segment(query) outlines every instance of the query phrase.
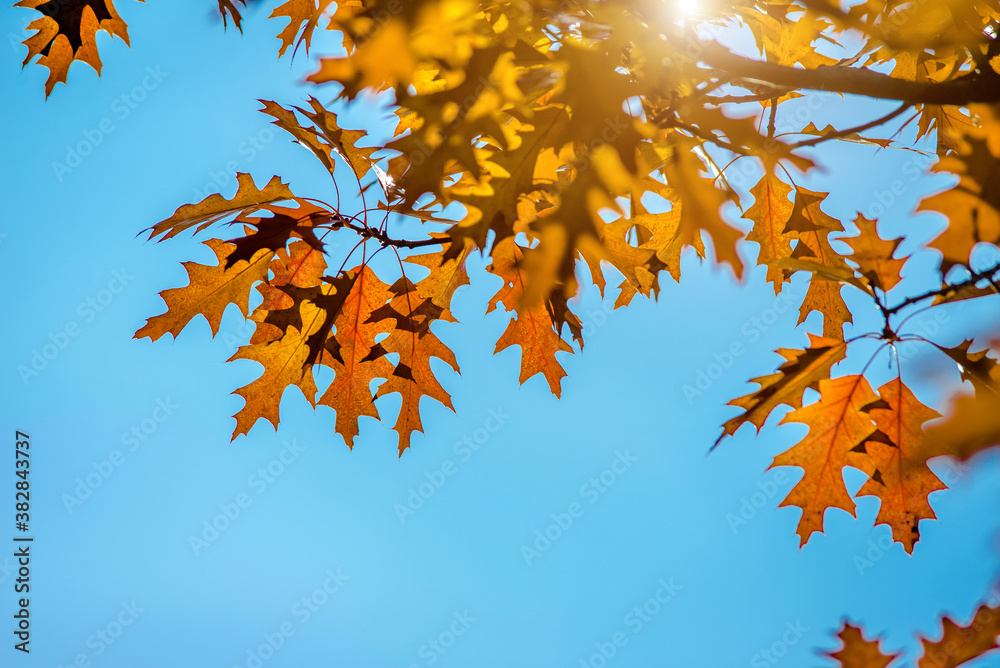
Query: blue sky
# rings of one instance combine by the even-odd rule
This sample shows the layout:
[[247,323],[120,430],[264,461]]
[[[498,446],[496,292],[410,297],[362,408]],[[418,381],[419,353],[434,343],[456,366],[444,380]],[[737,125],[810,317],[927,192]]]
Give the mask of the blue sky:
[[[77,63],[48,101],[43,100],[44,68],[20,68],[29,9],[0,12],[5,208],[0,220],[0,252],[10,277],[0,289],[8,314],[0,360],[5,398],[1,434],[31,433],[32,535],[31,654],[16,653],[8,630],[0,653],[3,665],[132,667],[467,666],[817,666],[845,615],[886,637],[888,649],[913,648],[914,631],[935,636],[942,610],[966,622],[996,577],[1000,473],[991,454],[966,469],[934,465],[952,489],[930,497],[940,520],[925,522],[913,557],[889,542],[889,527],[871,528],[879,503],[870,497],[858,499],[858,519],[830,510],[825,533],[798,550],[797,509],[775,509],[800,474],[795,468],[764,472],[772,457],[792,446],[805,430],[800,424],[777,428],[778,410],[758,437],[747,427],[706,457],[722,422],[736,412],[724,403],[749,391],[747,379],[773,371],[778,347],[801,347],[820,320],[794,328],[805,282],[800,274],[778,299],[757,269],[744,284],[688,255],[681,287],[664,275],[661,299],[610,313],[616,295],[586,291],[578,308],[587,326],[585,351],[561,357],[568,374],[558,401],[540,376],[518,385],[518,348],[491,355],[508,315],[483,311],[497,284],[474,259],[471,285],[455,294],[454,312],[462,324],[440,326],[439,335],[459,357],[461,377],[440,364],[439,376],[457,411],[423,403],[424,428],[400,460],[390,426],[366,420],[353,453],[333,431],[333,412],[313,412],[296,390],[285,394],[278,433],[264,423],[230,444],[239,398],[229,394],[260,373],[253,363],[224,364],[248,332],[234,308],[228,311],[216,340],[200,318],[175,340],[132,340],[132,333],[164,308],[157,292],[186,282],[180,261],[210,258],[190,236],[150,245],[136,234],[217,186],[231,196],[234,171],[250,172],[260,186],[277,173],[301,196],[333,197],[323,168],[259,114],[258,97],[298,105],[312,92],[327,102],[336,91],[300,85],[313,63],[276,58],[280,25],[249,11],[242,35],[215,20],[208,2],[193,11],[121,0],[117,9],[128,22],[133,48],[99,35],[104,74]],[[849,145],[823,148],[830,169],[803,182],[813,190],[832,191],[824,210],[847,221],[881,203],[884,234],[912,233],[901,250],[915,252],[944,222],[910,214],[918,198],[945,182],[917,176],[913,155]],[[988,309],[971,305],[913,319],[911,326],[951,345],[985,326]],[[932,359],[917,349],[906,378],[925,402],[940,408],[958,378],[928,382],[913,366]],[[803,112],[816,122],[845,124],[871,112],[853,100],[830,99]],[[934,256],[924,252],[907,265],[904,291],[931,287]],[[0,612],[14,615],[13,560],[0,557]],[[877,311],[855,293],[856,332],[878,327]],[[383,131],[369,100],[343,119]],[[885,356],[870,371],[873,387],[890,378]],[[867,359],[859,350],[839,371],[857,373]],[[18,372],[46,349],[37,374]],[[379,408],[391,420],[399,404],[388,397]],[[683,391],[711,373],[699,396]],[[92,148],[77,161],[66,154],[83,144]],[[986,658],[970,666],[1000,666],[1000,658]],[[747,243],[740,252],[751,262],[757,247]],[[737,342],[746,352],[725,357]],[[848,471],[851,491],[862,482]]]

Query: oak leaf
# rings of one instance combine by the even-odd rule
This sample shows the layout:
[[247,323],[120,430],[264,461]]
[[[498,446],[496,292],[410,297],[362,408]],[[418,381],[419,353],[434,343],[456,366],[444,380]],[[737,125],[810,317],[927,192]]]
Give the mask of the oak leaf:
[[168,309],[165,313],[148,319],[146,324],[134,334],[134,338],[140,339],[148,336],[153,342],[168,332],[176,338],[191,319],[200,314],[207,319],[213,335],[217,333],[225,309],[231,303],[236,303],[245,317],[248,313],[250,291],[255,284],[266,279],[273,252],[263,249],[256,252],[249,260],[244,259],[229,265],[228,259],[236,250],[235,244],[211,238],[203,243],[214,251],[218,261],[217,265],[203,265],[192,262],[182,263],[189,275],[189,284],[185,287],[166,290],[160,293]]
[[837,637],[842,641],[843,647],[835,652],[826,652],[827,656],[838,661],[842,668],[885,668],[895,659],[901,655],[897,653],[887,655],[883,654],[879,647],[879,639],[869,640],[865,638],[861,628],[846,622]]
[[984,605],[979,607],[969,624],[965,626],[961,626],[948,617],[943,618],[942,623],[943,631],[941,639],[933,642],[925,637],[921,638],[924,652],[917,664],[917,668],[955,668],[998,647],[997,638],[1000,634],[1000,606],[990,607]]
[[860,228],[857,236],[839,238],[852,248],[853,252],[849,259],[858,265],[861,273],[872,284],[887,292],[901,281],[901,271],[908,258],[895,259],[893,256],[902,239],[884,240],[877,233],[876,222],[859,215],[854,222]]
[[159,241],[171,238],[195,225],[199,225],[195,232],[199,232],[218,221],[235,214],[247,215],[262,208],[266,205],[281,201],[294,200],[294,196],[285,184],[275,175],[263,189],[258,189],[248,173],[237,173],[238,190],[232,199],[227,199],[220,194],[213,194],[196,204],[189,204],[179,207],[172,216],[145,230],[150,232],[149,239],[160,237]]
[[310,351],[307,341],[308,337],[321,323],[321,311],[310,302],[303,302],[301,306],[301,319],[306,329],[302,330],[290,326],[280,340],[267,343],[242,345],[228,361],[243,359],[255,361],[264,367],[263,375],[233,393],[245,398],[245,406],[235,414],[237,423],[232,437],[247,433],[259,419],[264,418],[277,428],[281,398],[288,387],[293,385],[299,388],[308,402],[315,407],[317,390],[312,373],[312,366],[309,362]]
[[295,44],[295,49],[304,44],[308,53],[313,32],[333,0],[289,0],[274,9],[268,18],[286,17],[289,22],[277,37],[282,42],[279,52],[279,57],[283,55],[287,48]]
[[803,546],[814,532],[823,532],[823,516],[828,508],[840,508],[854,516],[855,505],[846,488],[843,479],[843,467],[851,466],[869,474],[873,473],[871,459],[865,452],[865,442],[877,429],[863,409],[878,400],[864,376],[859,374],[818,381],[820,397],[815,403],[797,409],[785,416],[781,423],[801,423],[809,426],[809,432],[797,445],[775,457],[768,469],[780,466],[795,466],[803,469],[804,475],[778,506],[798,506],[803,512],[797,530]]
[[399,414],[393,428],[399,433],[399,455],[409,448],[412,431],[424,432],[419,413],[419,401],[427,395],[454,411],[450,396],[439,383],[430,366],[430,358],[435,357],[447,363],[457,373],[459,369],[454,353],[429,329],[435,321],[451,319],[449,312],[435,305],[431,299],[421,299],[414,285],[404,277],[396,281],[389,289],[393,296],[390,303],[372,312],[367,322],[377,322],[387,319],[396,321],[391,334],[372,349],[373,354],[398,354],[399,358],[386,382],[379,386],[376,398],[399,392],[402,401]]
[[394,367],[384,355],[368,356],[376,345],[375,337],[390,332],[385,320],[369,322],[373,312],[385,305],[392,296],[387,287],[368,266],[362,266],[355,270],[349,291],[335,319],[335,340],[338,347],[337,354],[323,363],[335,370],[334,379],[317,402],[336,410],[336,430],[343,436],[348,447],[352,447],[358,432],[358,420],[363,416],[380,419],[372,397],[371,382],[377,378],[388,378]]
[[103,30],[129,44],[127,25],[118,14],[111,0],[21,0],[13,6],[35,9],[44,15],[28,24],[27,29],[38,31],[22,42],[29,50],[22,64],[23,66],[39,55],[38,63],[50,70],[45,86],[46,99],[50,94],[57,82],[65,83],[71,63],[75,60],[87,63],[100,75],[102,66],[96,43],[96,32]]
[[[834,274],[852,271],[841,255],[830,246],[829,233],[844,230],[842,224],[825,213],[820,206],[828,194],[797,188],[793,211],[784,231],[794,231],[798,233],[798,241],[789,259],[810,261],[822,266]],[[819,311],[823,316],[823,333],[825,337],[843,338],[843,324],[854,320],[841,295],[841,283],[828,280],[816,280],[814,275],[800,309],[799,325],[803,322],[812,311]]]
[[901,543],[906,551],[912,553],[914,544],[919,540],[919,520],[937,518],[928,501],[928,494],[947,488],[926,465],[926,455],[922,456],[923,423],[941,417],[938,412],[922,404],[898,376],[878,389],[880,401],[868,407],[867,411],[879,430],[864,444],[876,470],[858,491],[857,496],[876,496],[882,501],[875,524],[888,524],[896,541]]
[[797,238],[797,232],[785,230],[793,212],[793,205],[788,195],[792,192],[792,188],[776,177],[766,173],[750,191],[754,198],[754,203],[743,216],[753,222],[753,227],[745,239],[759,244],[760,248],[756,264],[767,266],[766,278],[774,284],[775,295],[779,293],[783,282],[789,282],[789,272],[777,266],[774,262],[791,257],[792,252],[791,241]]
[[492,251],[493,263],[486,269],[503,280],[503,284],[490,300],[486,313],[492,312],[501,301],[507,311],[516,310],[516,317],[512,319],[496,344],[494,354],[515,345],[521,346],[521,364],[519,380],[523,383],[540,372],[545,377],[551,391],[558,397],[561,391],[560,382],[567,374],[555,357],[556,352],[572,352],[572,348],[566,343],[555,329],[552,316],[544,305],[538,304],[526,307],[521,307],[525,278],[519,267],[524,252],[510,237],[495,245]]
[[759,431],[770,414],[778,405],[785,404],[795,408],[801,408],[804,391],[808,388],[817,389],[819,382],[829,378],[832,366],[845,358],[847,344],[836,339],[820,337],[809,333],[810,345],[806,350],[780,349],[776,352],[787,360],[775,373],[750,380],[761,387],[748,395],[730,401],[728,405],[744,409],[743,413],[727,421],[723,427],[723,432],[716,441],[714,447],[727,435],[732,435],[742,425],[749,422]]

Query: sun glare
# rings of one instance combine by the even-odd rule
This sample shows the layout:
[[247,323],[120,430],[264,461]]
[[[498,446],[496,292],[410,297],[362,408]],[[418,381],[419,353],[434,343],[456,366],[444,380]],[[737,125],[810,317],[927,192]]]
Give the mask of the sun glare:
[[689,17],[698,14],[701,9],[701,4],[700,0],[669,0],[669,3],[673,12],[679,17]]

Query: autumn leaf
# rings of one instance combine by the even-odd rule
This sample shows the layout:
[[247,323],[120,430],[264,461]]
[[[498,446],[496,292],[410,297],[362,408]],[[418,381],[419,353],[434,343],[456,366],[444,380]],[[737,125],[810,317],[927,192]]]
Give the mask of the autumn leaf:
[[925,457],[947,454],[965,460],[981,450],[1000,444],[1000,363],[990,352],[998,348],[998,342],[994,342],[991,347],[976,351],[972,350],[972,340],[968,340],[953,348],[937,347],[958,364],[963,379],[971,382],[975,394],[970,396],[962,391],[951,398],[946,420],[935,423],[927,429],[921,454]]
[[875,466],[875,471],[858,492],[857,496],[877,496],[882,503],[875,524],[887,524],[891,527],[894,539],[902,544],[907,552],[912,553],[914,544],[919,540],[918,521],[937,518],[928,501],[928,494],[947,488],[926,466],[926,456],[922,457],[923,423],[941,417],[938,412],[923,405],[898,376],[878,389],[880,401],[867,407],[868,412],[878,429],[865,443],[865,448]]
[[302,302],[300,315],[304,330],[290,326],[280,340],[268,343],[242,345],[228,361],[243,359],[255,361],[264,366],[263,374],[253,382],[233,392],[245,399],[245,406],[235,414],[237,422],[233,437],[247,433],[260,418],[266,419],[277,429],[281,398],[288,387],[293,385],[299,388],[308,402],[315,407],[317,390],[309,361],[310,351],[307,339],[321,324],[322,311],[310,302]]
[[703,166],[693,155],[694,143],[681,141],[673,154],[673,159],[665,168],[667,181],[677,192],[682,200],[681,219],[678,237],[682,243],[693,246],[697,244],[700,231],[704,230],[712,240],[717,260],[731,266],[737,279],[743,276],[743,264],[736,250],[737,243],[744,235],[722,219],[720,210],[726,199],[710,180],[697,175]]
[[441,309],[450,309],[452,298],[456,290],[464,285],[469,285],[469,279],[466,267],[466,261],[474,246],[471,242],[467,241],[456,254],[454,244],[438,252],[407,256],[405,262],[425,267],[429,270],[429,275],[415,284],[417,293],[421,299],[428,299]]
[[154,341],[169,332],[176,338],[191,319],[200,314],[207,319],[213,335],[217,333],[225,309],[231,303],[237,304],[245,317],[248,313],[250,291],[255,284],[266,279],[269,265],[274,253],[265,249],[258,250],[249,260],[245,259],[229,264],[228,259],[236,250],[235,244],[211,238],[203,243],[216,253],[218,264],[213,266],[188,262],[182,263],[189,275],[189,284],[185,287],[166,290],[160,293],[167,307],[166,313],[148,319],[146,325],[135,333],[134,338],[139,339],[147,337]]
[[394,367],[384,355],[368,356],[376,346],[375,337],[390,331],[386,320],[368,322],[374,312],[385,305],[392,296],[387,287],[368,266],[362,266],[354,270],[349,291],[334,321],[336,332],[337,355],[323,362],[335,370],[335,377],[317,403],[328,406],[336,411],[336,429],[344,438],[348,446],[352,448],[358,433],[358,421],[363,416],[380,419],[373,400],[371,384],[375,378],[388,378]]
[[247,215],[265,206],[276,202],[295,199],[286,184],[282,183],[279,177],[274,176],[262,190],[257,189],[251,176],[245,173],[237,173],[238,189],[232,200],[227,199],[220,194],[212,194],[199,203],[184,205],[178,208],[172,216],[145,230],[150,232],[149,240],[159,237],[158,242],[170,238],[198,224],[195,234],[213,224],[235,214]]
[[902,239],[883,240],[879,235],[876,228],[876,222],[859,215],[854,222],[860,228],[857,236],[840,238],[852,248],[854,254],[848,258],[857,264],[862,275],[872,284],[887,292],[897,285],[901,279],[901,271],[908,258],[896,259],[893,256]]
[[492,251],[493,263],[486,269],[503,280],[503,284],[490,300],[486,313],[492,312],[501,301],[507,311],[516,310],[516,317],[512,319],[496,344],[494,354],[516,345],[521,347],[521,367],[519,379],[522,384],[530,378],[540,373],[545,377],[551,391],[558,397],[561,391],[560,382],[567,374],[555,357],[556,352],[573,352],[571,348],[555,330],[552,316],[543,305],[534,305],[527,307],[519,307],[524,290],[524,277],[518,266],[523,256],[523,251],[512,238],[508,238],[495,245]]
[[795,466],[804,469],[804,476],[778,506],[798,506],[803,512],[797,531],[804,546],[814,532],[823,532],[823,517],[827,508],[840,508],[854,516],[855,505],[844,484],[842,471],[845,466],[851,466],[869,474],[873,473],[870,456],[865,452],[865,442],[875,431],[875,426],[864,409],[878,400],[864,376],[849,375],[819,381],[820,399],[812,404],[798,408],[785,416],[781,423],[800,423],[809,426],[809,433],[797,445],[775,457],[769,469],[781,466]]
[[747,211],[744,217],[753,222],[753,228],[747,235],[747,240],[760,244],[757,265],[767,265],[767,280],[773,283],[776,295],[780,292],[782,283],[790,281],[788,272],[775,265],[776,261],[790,257],[792,253],[791,241],[797,238],[795,231],[785,231],[793,212],[793,205],[788,196],[793,189],[773,175],[765,174],[750,191],[754,198],[754,203]]
[[942,352],[956,362],[960,371],[962,379],[970,382],[977,393],[987,393],[1000,394],[1000,362],[996,355],[990,356],[991,350],[1000,350],[1000,346],[995,342],[993,346],[974,351],[972,349],[974,341],[970,339],[954,347],[935,346]]
[[271,123],[291,134],[297,142],[309,150],[324,166],[332,175],[335,169],[334,148],[320,134],[316,129],[304,126],[300,123],[292,109],[288,109],[272,101],[266,100],[257,100],[263,105],[262,112],[275,118]]
[[37,56],[39,64],[49,69],[49,75],[45,85],[45,96],[49,97],[56,82],[65,83],[71,63],[75,60],[87,63],[100,75],[102,66],[96,43],[96,32],[103,30],[129,44],[127,25],[118,14],[111,0],[21,0],[13,6],[35,9],[44,15],[28,24],[28,29],[38,31],[22,42],[29,50],[22,64],[25,65]]
[[249,216],[241,214],[233,221],[244,225],[246,229],[253,228],[253,232],[231,241],[237,248],[227,260],[227,264],[251,257],[262,248],[275,252],[283,248],[293,239],[301,239],[315,251],[323,253],[323,244],[315,234],[317,226],[330,223],[333,217],[327,209],[303,201],[297,209],[268,205],[262,208],[272,215],[266,216]]
[[836,339],[820,337],[809,333],[810,345],[807,350],[781,349],[775,351],[787,360],[775,373],[750,380],[759,384],[760,388],[746,396],[730,401],[728,405],[744,409],[743,413],[727,421],[723,427],[723,432],[716,441],[713,447],[717,446],[725,436],[733,434],[739,427],[748,422],[754,425],[759,432],[768,416],[778,405],[785,404],[795,408],[801,408],[803,395],[807,388],[817,389],[821,381],[829,378],[832,366],[845,358],[846,344]]
[[398,354],[399,358],[386,382],[379,386],[376,398],[399,392],[402,403],[394,428],[399,434],[399,456],[410,446],[410,438],[414,431],[423,432],[419,411],[420,399],[427,396],[454,410],[450,397],[437,380],[430,366],[431,357],[435,357],[449,364],[456,373],[460,371],[454,353],[437,338],[430,328],[434,321],[452,319],[447,311],[435,305],[431,299],[421,299],[414,285],[404,277],[395,282],[389,289],[393,296],[390,303],[372,312],[367,322],[377,322],[387,319],[396,321],[391,334],[373,348],[372,354]]
[[1000,445],[1000,395],[989,393],[973,396],[960,394],[953,398],[948,409],[946,420],[927,429],[924,455],[931,456],[946,454],[955,456],[963,460],[986,448]]
[[[358,143],[367,136],[367,132],[341,128],[336,114],[329,111],[314,97],[309,97],[310,110],[297,107],[295,109],[313,123],[315,129],[314,133],[337,155],[354,171],[359,181],[371,170],[377,170],[372,154],[376,151],[378,147],[358,147]],[[281,128],[286,126],[278,124]]]
[[991,146],[989,140],[967,137],[958,150],[958,154],[949,154],[933,167],[935,172],[951,172],[961,177],[958,185],[941,193],[925,199],[919,204],[918,211],[928,210],[943,214],[950,221],[943,232],[928,245],[942,253],[942,272],[946,273],[952,266],[969,264],[971,251],[979,243],[984,242],[996,245],[1000,244],[1000,196],[994,187],[997,161],[1000,156],[1000,147]]
[[917,664],[917,668],[955,668],[998,647],[996,640],[1000,632],[1000,607],[988,607],[984,605],[979,607],[970,623],[962,627],[950,618],[946,617],[942,620],[943,633],[939,641],[930,641],[927,637],[921,638],[924,654]]
[[827,656],[838,661],[842,668],[885,668],[895,659],[901,655],[897,653],[887,655],[883,654],[879,647],[879,639],[869,640],[864,637],[862,629],[845,621],[843,628],[838,634],[838,638],[842,641],[843,647],[835,652],[828,652]]
[[224,23],[224,27],[228,27],[228,19],[230,16],[238,30],[242,33],[242,17],[239,9],[235,3],[238,2],[245,7],[247,0],[218,0],[219,11]]
[[[791,260],[805,260],[823,267],[835,277],[851,270],[842,257],[830,246],[829,233],[844,230],[842,224],[825,213],[820,206],[828,194],[797,188],[793,212],[785,228],[786,232],[797,231],[799,240],[790,256]],[[799,324],[803,323],[812,310],[823,314],[823,333],[824,337],[843,338],[843,324],[854,320],[842,297],[840,283],[828,280],[818,280],[814,277],[810,282],[806,295],[800,308]]]
[[282,43],[279,52],[279,57],[284,55],[286,49],[294,43],[297,51],[298,46],[304,44],[308,53],[313,32],[327,9],[331,5],[333,0],[288,0],[273,10],[268,18],[288,18],[288,23],[278,36]]
[[320,285],[327,268],[323,251],[304,241],[298,240],[291,243],[287,248],[283,247],[279,248],[270,268],[274,275],[268,283],[274,287],[290,285],[301,288],[306,288]]

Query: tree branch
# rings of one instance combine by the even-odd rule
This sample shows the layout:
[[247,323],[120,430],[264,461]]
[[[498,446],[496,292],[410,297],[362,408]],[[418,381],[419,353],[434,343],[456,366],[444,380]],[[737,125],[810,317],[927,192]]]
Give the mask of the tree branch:
[[735,79],[747,79],[760,81],[779,87],[859,95],[871,98],[900,100],[909,104],[967,105],[971,103],[1000,101],[1000,76],[990,68],[964,75],[949,81],[930,83],[907,81],[862,68],[838,66],[821,66],[814,69],[796,68],[737,56],[717,43],[704,44],[699,59],[716,70],[724,70]]
[[805,140],[792,145],[793,148],[798,148],[812,146],[825,141],[836,139],[864,131],[881,125],[900,115],[911,106],[909,103],[904,102],[899,108],[882,117],[861,125],[814,138],[809,140]]
[[332,218],[332,229],[343,227],[349,228],[364,238],[374,239],[380,242],[382,246],[391,246],[397,248],[405,248],[410,249],[441,244],[450,243],[448,238],[430,238],[418,240],[402,240],[389,237],[385,231],[357,224],[352,222],[343,216],[335,213]]
[[969,278],[959,283],[946,285],[939,289],[935,290],[916,296],[908,298],[893,307],[884,309],[885,316],[892,315],[907,306],[932,297],[943,296],[951,292],[960,290],[963,288],[974,286],[979,280],[988,279],[994,283],[993,276],[1000,271],[1000,261],[990,268],[979,272],[973,272]]

